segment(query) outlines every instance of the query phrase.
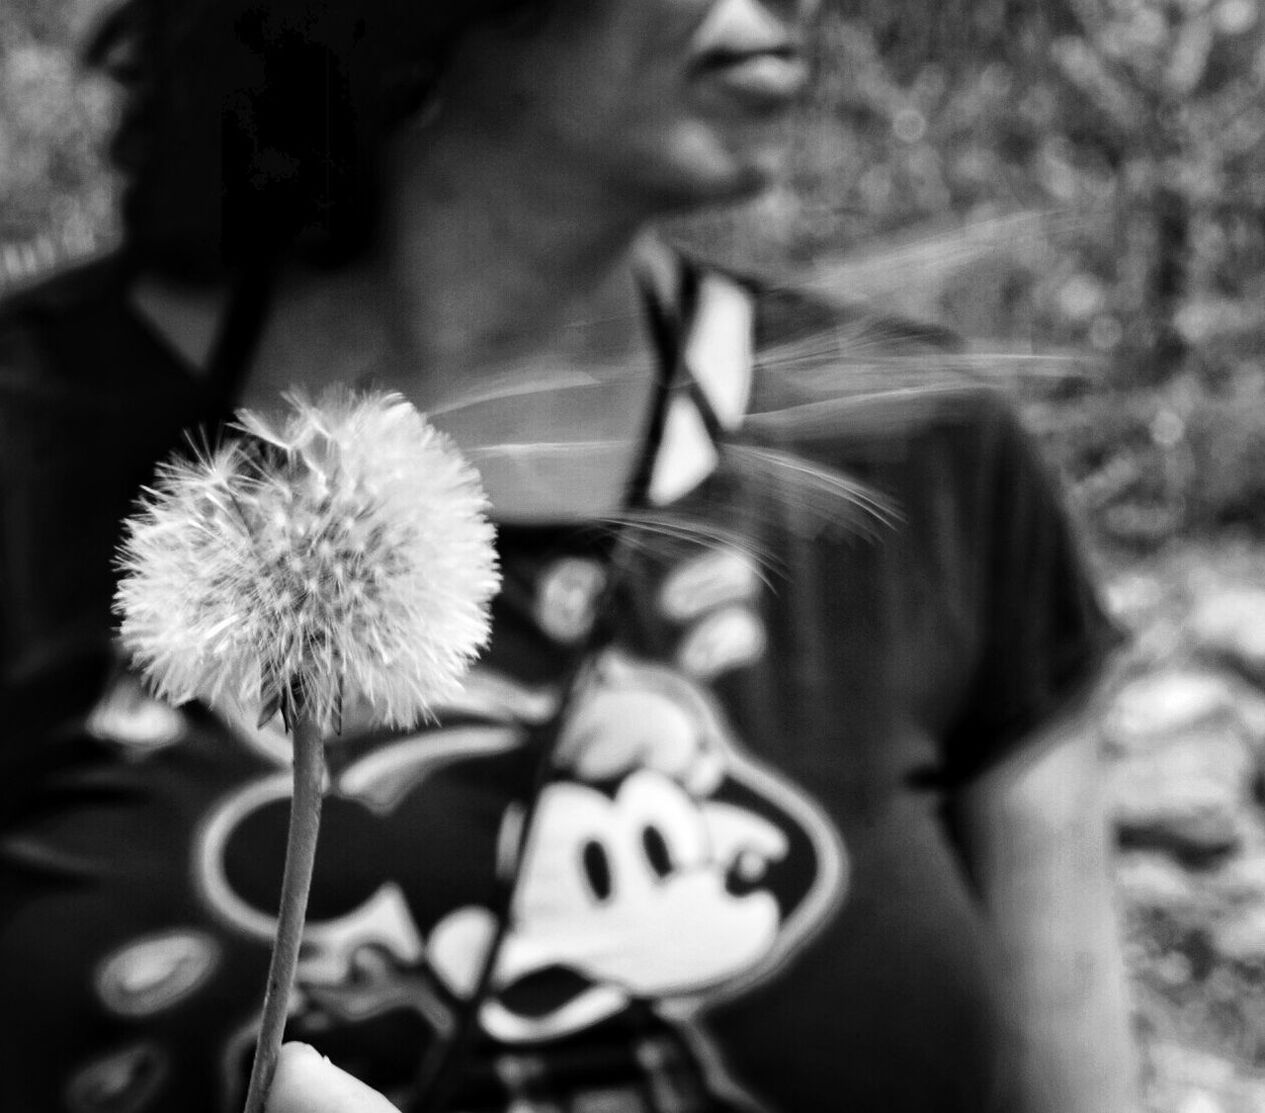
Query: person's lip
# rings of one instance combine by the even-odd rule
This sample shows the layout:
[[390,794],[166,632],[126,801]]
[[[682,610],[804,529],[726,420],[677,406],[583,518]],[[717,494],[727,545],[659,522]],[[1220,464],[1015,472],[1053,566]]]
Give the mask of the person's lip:
[[696,78],[716,86],[734,99],[755,108],[777,107],[792,101],[803,89],[809,77],[809,68],[800,51],[788,45],[753,49],[709,51],[700,58],[695,68]]

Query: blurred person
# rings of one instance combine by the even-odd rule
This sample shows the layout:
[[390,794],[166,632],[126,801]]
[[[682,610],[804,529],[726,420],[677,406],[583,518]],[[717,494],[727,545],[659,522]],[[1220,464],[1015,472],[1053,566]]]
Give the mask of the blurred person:
[[[283,389],[341,384],[399,390],[453,437],[481,470],[497,518],[503,575],[491,647],[436,724],[397,734],[346,726],[329,747],[330,787],[290,1032],[403,1109],[1118,1113],[1132,1102],[1132,1062],[1093,735],[1075,715],[1114,640],[1053,487],[1007,405],[957,372],[953,338],[707,267],[668,248],[652,231],[657,219],[751,196],[776,178],[806,81],[814,14],[810,0],[518,0],[400,5],[388,0],[129,0],[105,23],[90,53],[125,89],[114,158],[127,176],[122,250],[13,298],[0,310],[1,626],[5,744],[0,749],[0,969],[11,1016],[0,1052],[0,1107],[36,1111],[223,1111],[240,1102],[271,938],[289,789],[286,735],[239,706],[170,708],[151,700],[114,651],[110,605],[118,524],[155,464],[194,426],[212,430],[239,404],[268,408]],[[516,877],[498,871],[499,848],[528,822],[530,851]],[[288,1051],[275,1098],[293,1102],[295,1084],[321,1059]],[[342,1113],[376,1106],[353,1086]]]

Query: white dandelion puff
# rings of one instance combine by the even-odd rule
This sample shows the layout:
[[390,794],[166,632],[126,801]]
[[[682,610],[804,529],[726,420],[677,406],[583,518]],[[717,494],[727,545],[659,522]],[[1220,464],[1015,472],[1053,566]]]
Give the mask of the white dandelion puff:
[[178,704],[198,697],[212,703],[229,693],[247,706],[260,705],[264,718],[281,709],[288,724],[304,717],[325,733],[338,728],[342,699],[356,697],[371,707],[377,721],[398,728],[412,725],[458,688],[461,675],[489,638],[488,605],[499,581],[486,501],[477,474],[448,441],[399,395],[360,395],[335,390],[314,403],[297,394],[287,395],[289,413],[275,421],[245,410],[238,415],[239,438],[189,459],[167,461],[127,527],[119,561],[122,574],[116,598],[122,642],[162,696]]

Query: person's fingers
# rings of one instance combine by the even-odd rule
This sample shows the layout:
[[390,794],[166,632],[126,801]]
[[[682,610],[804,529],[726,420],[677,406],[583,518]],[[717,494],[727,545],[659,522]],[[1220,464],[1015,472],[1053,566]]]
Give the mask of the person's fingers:
[[268,1113],[398,1113],[397,1109],[383,1096],[355,1078],[335,1066],[307,1044],[289,1043],[282,1047],[266,1108]]

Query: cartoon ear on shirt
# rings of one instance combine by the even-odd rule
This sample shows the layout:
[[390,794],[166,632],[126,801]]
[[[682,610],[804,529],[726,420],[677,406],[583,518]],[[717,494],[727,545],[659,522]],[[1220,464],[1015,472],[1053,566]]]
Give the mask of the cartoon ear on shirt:
[[[438,907],[486,897],[493,866],[496,824],[455,826],[439,799],[454,790],[451,782],[472,760],[485,769],[515,766],[522,736],[518,730],[498,726],[457,728],[406,738],[375,750],[341,771],[334,779],[323,807],[322,844],[329,852],[317,856],[301,971],[305,979],[330,983],[349,976],[356,950],[366,946],[378,947],[404,965],[417,964],[424,955],[424,939],[430,923],[442,914]],[[219,917],[241,933],[265,942],[275,933],[275,906],[282,867],[291,782],[288,772],[276,772],[247,783],[221,800],[203,822],[195,849],[194,867],[200,892]],[[450,884],[437,884],[432,873],[447,863]],[[513,771],[485,773],[490,782]],[[420,848],[415,854],[401,855],[402,845]]]
[[593,669],[588,686],[580,693],[564,727],[557,750],[557,763],[580,781],[594,783],[615,779],[637,769],[653,769],[670,777],[695,796],[702,797],[716,791],[725,776],[726,762],[720,725],[697,689],[670,669],[637,663],[616,650],[606,653]]

